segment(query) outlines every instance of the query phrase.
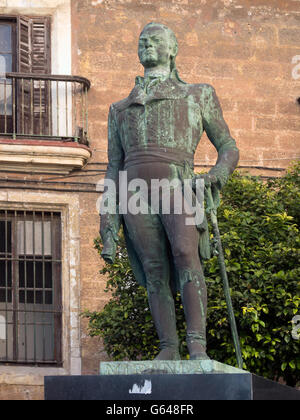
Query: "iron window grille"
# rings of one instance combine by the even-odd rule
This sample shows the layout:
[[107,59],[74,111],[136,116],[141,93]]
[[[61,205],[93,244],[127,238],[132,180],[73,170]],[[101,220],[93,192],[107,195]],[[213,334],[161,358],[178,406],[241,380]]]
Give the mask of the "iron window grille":
[[0,210],[0,363],[6,363],[44,365],[62,365],[62,346],[61,342],[62,322],[61,281],[61,220],[60,213],[33,211]]

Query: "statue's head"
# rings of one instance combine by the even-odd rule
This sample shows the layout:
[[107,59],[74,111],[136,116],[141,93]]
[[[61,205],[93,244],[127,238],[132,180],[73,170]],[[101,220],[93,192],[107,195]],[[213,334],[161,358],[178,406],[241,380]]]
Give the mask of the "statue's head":
[[161,65],[165,65],[169,63],[171,72],[175,67],[175,61],[178,50],[178,45],[176,37],[172,30],[163,24],[151,22],[145,26],[140,35],[138,49],[138,53],[141,64],[146,68],[155,67]]

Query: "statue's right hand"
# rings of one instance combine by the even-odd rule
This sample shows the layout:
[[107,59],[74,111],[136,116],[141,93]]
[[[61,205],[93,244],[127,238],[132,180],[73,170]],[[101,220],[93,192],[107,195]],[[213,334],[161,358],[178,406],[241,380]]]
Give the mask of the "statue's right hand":
[[118,234],[120,227],[120,219],[119,215],[103,214],[100,218],[100,234],[103,244],[108,236],[112,236],[116,243],[119,239]]
[[104,260],[111,265],[114,262],[116,254],[118,240],[119,240],[118,234],[120,227],[120,218],[118,214],[112,214],[114,215],[106,214],[101,215],[100,221],[100,234],[102,241],[103,245],[103,249],[101,255]]
[[109,264],[113,264],[116,256],[117,244],[112,235],[111,232],[106,232],[103,236],[101,235],[103,243],[103,248],[101,254],[102,258]]

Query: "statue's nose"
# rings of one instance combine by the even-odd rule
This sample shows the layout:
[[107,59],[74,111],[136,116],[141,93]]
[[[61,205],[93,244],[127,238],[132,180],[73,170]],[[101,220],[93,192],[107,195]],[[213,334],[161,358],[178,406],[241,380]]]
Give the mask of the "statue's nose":
[[152,46],[152,43],[150,39],[147,39],[145,42],[145,47],[148,48]]

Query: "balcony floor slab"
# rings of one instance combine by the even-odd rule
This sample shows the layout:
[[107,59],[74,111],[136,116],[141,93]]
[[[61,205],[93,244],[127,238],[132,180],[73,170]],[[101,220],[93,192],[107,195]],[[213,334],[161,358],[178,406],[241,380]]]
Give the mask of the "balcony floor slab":
[[74,170],[82,169],[86,165],[92,154],[91,150],[86,146],[73,142],[42,140],[19,139],[17,140],[0,139],[0,166],[2,171],[15,172],[62,174],[66,175],[70,173]]

